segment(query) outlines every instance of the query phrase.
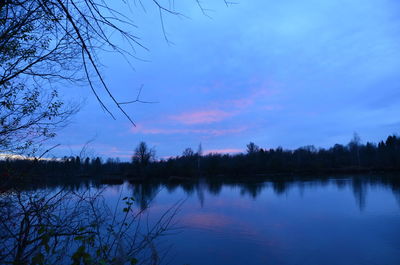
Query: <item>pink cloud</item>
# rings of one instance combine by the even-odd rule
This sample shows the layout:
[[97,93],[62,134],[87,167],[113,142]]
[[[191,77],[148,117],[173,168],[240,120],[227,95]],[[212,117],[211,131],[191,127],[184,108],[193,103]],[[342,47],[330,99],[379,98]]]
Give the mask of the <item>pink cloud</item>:
[[250,106],[254,104],[254,99],[253,97],[249,97],[249,98],[240,99],[228,101],[227,105],[228,104],[231,105],[237,108],[245,108]]
[[202,129],[180,128],[175,129],[165,128],[144,128],[143,126],[139,126],[137,127],[133,127],[131,130],[132,133],[151,134],[202,134],[214,136],[219,136],[238,133],[245,131],[247,129],[246,127],[242,127],[229,129]]
[[181,221],[184,226],[187,226],[197,228],[220,228],[225,227],[234,222],[233,221],[230,217],[224,215],[211,213],[192,213],[194,214],[189,214],[183,217]]
[[195,111],[193,112],[183,113],[179,115],[170,116],[170,119],[175,120],[181,123],[190,125],[197,124],[207,124],[217,122],[229,117],[233,116],[233,113],[225,112],[227,111],[215,110],[204,110],[202,111]]
[[272,111],[281,110],[284,108],[280,105],[265,105],[267,106],[263,106],[262,108],[263,110]]
[[189,111],[184,111],[183,113],[166,117],[170,120],[176,121],[182,124],[188,125],[192,125],[207,124],[219,122],[233,116],[239,115],[261,101],[276,93],[267,87],[267,85],[260,85],[262,86],[249,92],[245,95],[240,98],[228,99],[220,101],[212,102],[206,107],[200,109]]
[[231,200],[219,199],[215,199],[213,202],[212,207],[215,209],[219,209],[222,207],[226,208],[229,207],[234,207],[235,209],[248,210],[254,209],[254,205],[251,201],[239,199],[240,200]]
[[131,158],[132,156],[133,151],[120,150],[119,148],[112,146],[108,148],[106,148],[99,153],[101,154],[110,157]]
[[241,149],[229,148],[225,148],[227,149],[215,149],[205,150],[204,154],[226,154],[239,153],[244,151]]
[[221,106],[232,108],[243,111],[243,110],[248,108],[252,106],[262,99],[266,98],[265,97],[271,96],[276,93],[275,92],[266,88],[260,88],[247,95],[246,97],[238,99],[227,100],[221,104],[223,105]]
[[[247,221],[238,219],[231,216],[226,215],[218,213],[189,213],[182,217],[180,222],[184,227],[188,227],[196,229],[213,230],[217,230],[220,234],[221,232],[230,234],[233,233],[238,234],[252,240],[252,242],[256,242],[263,245],[268,246],[275,246],[273,247],[283,246],[281,241],[277,238],[271,237],[271,235],[267,236],[264,231],[259,229],[251,223]],[[284,228],[283,224],[273,225],[275,228],[280,229]]]

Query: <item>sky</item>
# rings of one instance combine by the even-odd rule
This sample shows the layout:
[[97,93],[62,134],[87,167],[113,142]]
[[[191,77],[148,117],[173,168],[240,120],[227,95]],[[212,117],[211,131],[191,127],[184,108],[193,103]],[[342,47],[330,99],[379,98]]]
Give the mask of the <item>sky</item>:
[[[356,131],[364,142],[369,141],[376,142],[400,131],[400,2],[393,0],[302,0],[245,0],[238,0],[236,4],[227,7],[222,0],[202,0],[203,7],[210,9],[205,16],[194,1],[176,1],[176,7],[184,16],[165,15],[163,19],[166,35],[170,42],[165,40],[157,9],[150,5],[146,6],[146,12],[133,5],[128,14],[136,23],[135,33],[147,50],[138,48],[135,55],[140,59],[130,59],[130,66],[122,57],[112,53],[99,53],[103,74],[113,93],[121,101],[134,100],[142,84],[141,100],[158,103],[126,105],[125,109],[136,123],[136,128],[104,97],[117,119],[113,119],[103,111],[87,87],[65,87],[64,95],[69,101],[81,103],[81,110],[50,144],[61,143],[52,155],[79,155],[85,145],[84,154],[90,156],[113,157],[128,161],[136,145],[142,141],[155,148],[158,159],[179,155],[187,146],[196,150],[201,142],[204,153],[233,153],[244,152],[248,143],[253,142],[266,149],[281,146],[287,150],[309,145],[328,147],[336,143],[347,144]],[[116,9],[127,10],[126,6],[117,3]],[[127,47],[125,42],[117,40],[121,47]]]

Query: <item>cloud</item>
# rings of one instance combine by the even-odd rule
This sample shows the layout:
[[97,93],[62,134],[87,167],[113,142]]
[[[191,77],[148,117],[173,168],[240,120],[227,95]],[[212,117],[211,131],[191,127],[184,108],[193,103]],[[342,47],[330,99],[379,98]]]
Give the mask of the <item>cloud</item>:
[[240,98],[229,99],[212,102],[209,104],[210,106],[203,109],[185,112],[177,115],[172,115],[167,118],[170,120],[176,121],[182,124],[189,125],[195,125],[208,124],[215,123],[223,121],[227,118],[239,115],[247,111],[262,99],[266,99],[264,98],[272,95],[277,92],[266,88],[268,84],[261,84],[261,86],[252,92],[245,96]]
[[206,110],[198,111],[183,113],[178,115],[170,116],[169,118],[171,119],[187,125],[204,124],[208,124],[218,122],[224,120],[225,118],[233,116],[235,114],[227,112],[215,109],[216,110]]
[[151,134],[200,134],[214,136],[220,136],[224,135],[240,133],[248,129],[246,128],[248,127],[242,127],[227,129],[202,129],[180,128],[145,128],[143,126],[139,126],[137,127],[133,127],[131,130],[132,133]]
[[111,147],[106,147],[99,153],[108,157],[115,157],[126,158],[130,158],[132,157],[133,151],[122,150],[114,146],[109,146]]
[[266,105],[261,108],[263,110],[272,111],[276,111],[281,110],[284,108],[280,105]]
[[261,86],[256,89],[251,93],[245,97],[244,98],[229,100],[225,101],[224,104],[226,106],[233,107],[239,109],[245,109],[254,105],[258,101],[267,97],[272,96],[278,92],[276,90],[272,90],[268,88],[269,84],[261,84]]
[[229,101],[225,104],[230,105],[231,105],[237,108],[243,109],[241,108],[246,108],[254,104],[254,98],[250,97],[247,98],[234,100]]
[[212,213],[192,213],[183,217],[181,221],[183,225],[190,227],[196,228],[207,229],[218,228],[222,228],[226,227],[234,222],[231,218],[225,215]]
[[244,151],[241,149],[230,148],[226,148],[224,149],[215,149],[205,150],[204,153],[207,154],[229,154],[240,153]]
[[[23,160],[34,160],[36,159],[46,161],[50,161],[55,160],[55,158],[36,157],[32,156],[32,157],[29,156],[19,155],[8,153],[0,153],[0,161],[8,159]],[[58,159],[58,158],[56,159],[57,161]]]

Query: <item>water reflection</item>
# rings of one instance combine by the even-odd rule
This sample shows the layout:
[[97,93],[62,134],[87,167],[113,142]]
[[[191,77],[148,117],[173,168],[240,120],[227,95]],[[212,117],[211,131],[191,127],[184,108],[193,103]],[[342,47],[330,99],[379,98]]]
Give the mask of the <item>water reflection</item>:
[[135,197],[135,204],[140,210],[149,207],[155,221],[161,216],[179,199],[186,198],[179,215],[178,225],[184,228],[182,233],[166,239],[168,245],[173,244],[175,252],[171,254],[175,259],[170,264],[339,264],[367,264],[400,264],[400,228],[400,175],[361,175],[355,176],[307,177],[279,176],[262,179],[258,178],[234,179],[184,179],[143,181],[139,183],[126,181],[121,185],[121,181],[96,181],[84,179],[67,182],[56,181],[12,184],[3,185],[0,192],[4,195],[12,188],[29,191],[55,191],[61,189],[81,192],[89,189],[96,190],[104,190],[105,199],[110,205],[125,196]]
[[[282,196],[296,189],[302,194],[306,193],[308,189],[321,188],[332,184],[340,190],[350,188],[353,194],[356,204],[361,212],[365,208],[368,202],[367,198],[368,190],[376,188],[391,190],[400,208],[400,176],[391,174],[384,175],[343,176],[320,177],[314,176],[310,177],[298,176],[281,176],[259,179],[250,178],[250,181],[246,179],[182,179],[178,181],[153,180],[149,181],[133,182],[128,182],[128,188],[131,192],[130,193],[139,203],[142,209],[146,208],[149,204],[157,195],[163,189],[171,194],[175,193],[177,189],[183,190],[187,196],[196,196],[200,205],[204,206],[206,194],[207,193],[218,197],[224,187],[231,188],[238,191],[239,196],[246,196],[255,199],[267,189],[272,189],[276,196]],[[14,188],[27,191],[42,190],[56,190],[62,188],[66,190],[77,191],[93,188],[98,189],[106,187],[116,187],[120,186],[119,181],[111,184],[104,184],[104,181],[100,181],[85,179],[76,179],[72,181],[52,181],[21,183],[9,183],[0,185],[0,193],[6,193],[9,189]]]
[[142,207],[146,207],[156,196],[160,189],[166,188],[169,193],[174,193],[177,188],[183,189],[187,196],[192,196],[195,194],[201,206],[204,206],[205,200],[205,192],[217,197],[221,192],[223,187],[236,188],[239,192],[240,196],[248,196],[255,199],[266,189],[272,189],[275,195],[280,196],[287,194],[294,189],[298,189],[301,193],[305,193],[309,189],[317,187],[323,187],[329,185],[334,185],[339,189],[343,189],[350,188],[354,196],[355,202],[361,212],[366,206],[368,189],[377,187],[379,188],[391,190],[397,201],[400,208],[400,178],[396,176],[387,176],[383,177],[373,176],[360,176],[356,177],[348,176],[350,177],[330,178],[310,178],[305,181],[300,178],[293,178],[271,179],[260,182],[256,181],[248,182],[241,181],[205,180],[206,179],[195,181],[192,180],[179,183],[159,182],[154,181],[141,183],[133,183],[129,185],[133,196],[139,200]]

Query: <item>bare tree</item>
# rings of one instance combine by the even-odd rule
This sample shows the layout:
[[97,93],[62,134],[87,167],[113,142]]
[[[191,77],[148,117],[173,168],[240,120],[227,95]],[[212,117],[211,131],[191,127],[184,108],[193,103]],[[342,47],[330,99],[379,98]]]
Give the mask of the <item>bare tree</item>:
[[142,166],[146,166],[149,162],[152,162],[155,158],[155,152],[154,148],[149,148],[145,142],[140,142],[138,146],[135,149],[135,150],[134,154],[132,158],[132,162]]
[[358,133],[354,132],[353,134],[353,138],[351,140],[348,145],[350,151],[353,155],[356,162],[357,166],[360,166],[361,165],[360,158],[360,154],[361,139]]
[[[65,82],[77,83],[82,82],[90,87],[94,95],[104,110],[115,119],[110,107],[105,104],[104,99],[101,95],[105,93],[130,122],[135,125],[132,118],[123,109],[123,105],[138,102],[147,103],[139,99],[140,92],[135,100],[120,100],[115,97],[103,77],[97,55],[100,50],[112,51],[120,54],[125,58],[135,58],[134,52],[138,48],[147,49],[133,32],[136,26],[129,17],[110,6],[111,1],[98,0],[0,0],[0,152],[8,151],[17,149],[22,150],[34,142],[39,142],[55,135],[55,130],[69,118],[77,109],[63,105],[58,97],[56,85]],[[173,1],[151,0],[147,2],[158,10],[162,29],[167,42],[164,25],[164,15],[182,16],[175,8]],[[125,50],[116,43],[117,39],[124,39],[130,46],[130,50]],[[130,3],[138,4],[144,8],[142,1],[122,1],[128,8]],[[198,0],[194,0],[198,5],[203,13],[207,11]],[[21,143],[18,147],[11,143]],[[225,0],[226,5],[231,4]]]
[[254,154],[258,152],[259,152],[260,149],[258,145],[257,145],[252,142],[251,142],[246,146],[247,148],[247,154],[252,155],[250,154]]
[[187,148],[183,151],[182,156],[185,157],[193,157],[195,154],[192,148]]
[[[52,30],[50,18],[37,10],[32,3],[13,1],[3,1],[0,5],[0,127],[0,152],[18,152],[28,149],[34,142],[39,143],[55,135],[55,130],[65,125],[69,117],[78,110],[76,106],[65,106],[58,96],[57,90],[53,88],[45,88],[44,80],[53,80],[61,77],[60,73],[72,66],[66,63],[74,56],[72,51],[66,52],[69,40],[64,35],[57,43],[49,34]],[[63,78],[68,80],[68,75]]]

